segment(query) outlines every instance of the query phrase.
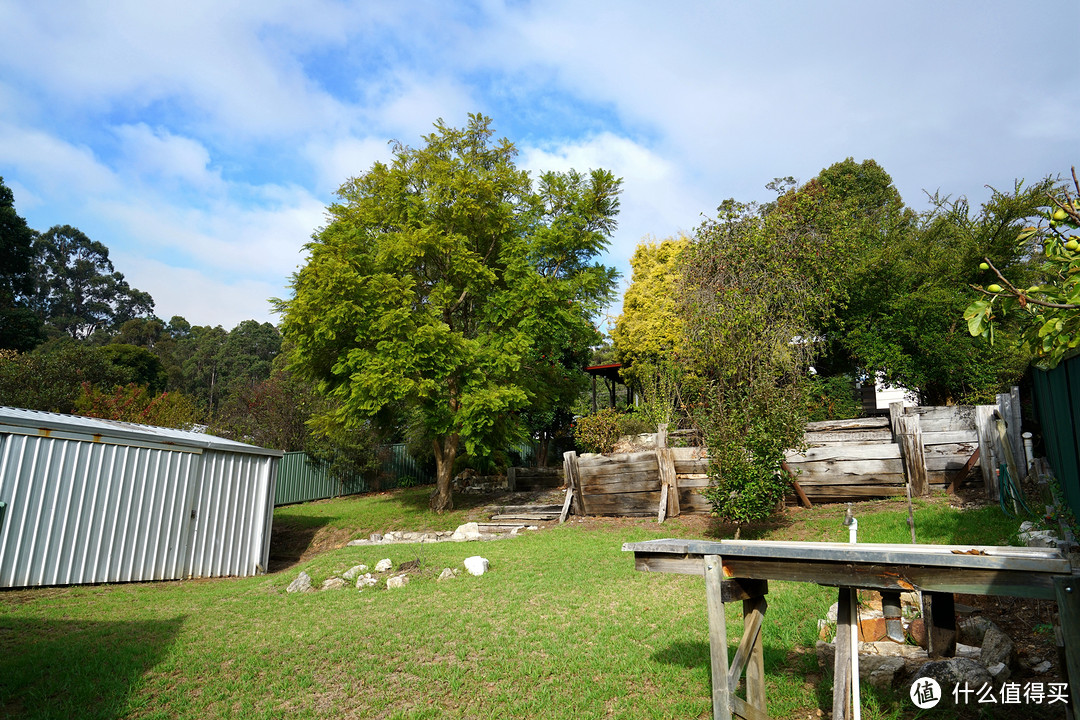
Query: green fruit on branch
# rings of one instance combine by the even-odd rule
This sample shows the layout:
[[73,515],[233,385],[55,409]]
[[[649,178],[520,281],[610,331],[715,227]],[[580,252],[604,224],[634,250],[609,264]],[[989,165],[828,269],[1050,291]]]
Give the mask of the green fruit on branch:
[[1052,215],[1052,219],[1058,221],[1062,221],[1067,219],[1068,215],[1066,211],[1062,208],[1058,208]]
[[979,269],[983,271],[989,270],[989,264],[985,262],[979,264]]
[[1074,238],[1066,242],[1064,246],[1067,250],[1072,251],[1076,251],[1080,246],[1080,242],[1076,241],[1078,240]]
[[992,284],[987,287],[987,291],[994,293],[999,293],[1003,291],[1003,289],[1000,285],[996,284]]

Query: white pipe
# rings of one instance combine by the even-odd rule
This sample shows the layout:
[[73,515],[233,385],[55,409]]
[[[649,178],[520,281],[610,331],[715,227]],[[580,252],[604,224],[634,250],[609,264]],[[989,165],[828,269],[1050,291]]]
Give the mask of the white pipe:
[[[859,682],[859,636],[858,613],[858,590],[851,587],[850,611],[851,643],[852,704],[853,720],[861,720],[861,702]],[[852,517],[849,527],[849,541],[852,545],[857,543],[857,535],[858,523],[856,518]]]
[[1030,471],[1034,461],[1032,433],[1030,432],[1024,432],[1022,435],[1025,452],[1026,462],[1026,469]]

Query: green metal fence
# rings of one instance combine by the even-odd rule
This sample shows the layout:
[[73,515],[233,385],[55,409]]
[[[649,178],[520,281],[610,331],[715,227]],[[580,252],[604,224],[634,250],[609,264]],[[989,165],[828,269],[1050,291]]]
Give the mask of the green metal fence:
[[383,447],[386,457],[379,472],[372,477],[332,474],[328,465],[312,458],[302,452],[286,452],[279,465],[277,487],[275,494],[275,506],[283,505],[400,487],[434,483],[435,479],[433,468],[418,461],[409,454],[404,443]]
[[1052,371],[1032,370],[1036,410],[1042,430],[1046,454],[1065,495],[1065,499],[1075,516],[1080,517],[1080,355],[1059,363]]

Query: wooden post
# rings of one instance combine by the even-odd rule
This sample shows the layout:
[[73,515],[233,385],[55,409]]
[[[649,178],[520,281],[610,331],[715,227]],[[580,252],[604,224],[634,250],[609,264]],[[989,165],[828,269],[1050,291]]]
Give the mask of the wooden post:
[[704,555],[704,567],[706,583],[706,596],[709,624],[713,716],[713,720],[732,720],[729,683],[728,678],[728,649],[725,610],[723,600],[723,571],[721,557],[717,555]]
[[743,600],[744,632],[753,632],[755,636],[753,640],[746,668],[746,688],[747,702],[756,709],[767,714],[764,678],[763,649],[761,627],[767,606],[765,597]]
[[564,454],[564,475],[569,488],[573,491],[574,498],[576,505],[576,514],[581,515],[585,515],[586,511],[584,505],[581,485],[580,470],[576,451],[569,451]]
[[679,501],[677,479],[675,472],[674,455],[670,448],[663,447],[656,449],[656,453],[661,490],[661,498],[658,518],[659,522],[663,522],[664,518],[678,516],[681,512]]
[[667,447],[667,443],[668,423],[660,423],[657,428],[656,441],[656,448],[658,449]]
[[1071,708],[1075,714],[1080,706],[1080,581],[1076,576],[1062,576],[1054,578],[1055,594],[1057,601],[1062,643],[1064,647],[1066,678],[1069,687]]
[[903,402],[894,402],[889,405],[890,428],[893,435],[894,442],[899,442],[899,418],[905,414],[904,409]]
[[507,487],[509,492],[516,492],[516,467],[507,467]]
[[982,472],[985,490],[989,499],[998,500],[998,490],[996,481],[993,449],[996,441],[996,429],[993,417],[996,407],[991,405],[978,405],[976,409],[976,428],[979,445],[980,459],[979,463]]
[[838,598],[837,625],[835,643],[834,681],[832,719],[843,720],[851,717],[851,654],[852,650],[851,635],[851,588],[839,587]]
[[950,657],[955,654],[956,630],[954,599],[952,593],[944,592],[924,592],[922,596],[923,615],[928,642],[928,652],[931,658]]
[[567,487],[565,495],[563,507],[562,507],[559,519],[560,524],[564,523],[569,513],[571,504],[573,497],[573,490],[571,487]]
[[592,383],[592,412],[594,415],[598,413],[597,390],[597,378],[596,374],[592,374],[591,385]]
[[929,495],[930,490],[928,481],[919,415],[915,414],[898,417],[900,451],[903,459],[905,472],[913,494],[923,496]]
[[781,462],[781,469],[789,475],[789,482],[794,490],[801,506],[808,508],[812,507],[812,503],[807,496],[798,482],[796,473],[790,467],[786,461]]

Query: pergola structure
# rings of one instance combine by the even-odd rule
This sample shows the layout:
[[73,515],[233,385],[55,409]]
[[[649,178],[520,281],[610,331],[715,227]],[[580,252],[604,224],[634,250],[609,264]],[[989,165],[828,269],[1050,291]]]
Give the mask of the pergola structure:
[[627,389],[627,401],[628,405],[633,403],[633,389],[624,382],[620,376],[619,372],[622,367],[622,363],[611,363],[586,367],[585,371],[590,374],[592,382],[592,410],[594,414],[598,412],[597,391],[597,377],[603,378],[609,394],[610,407],[616,407],[616,384],[623,384]]

